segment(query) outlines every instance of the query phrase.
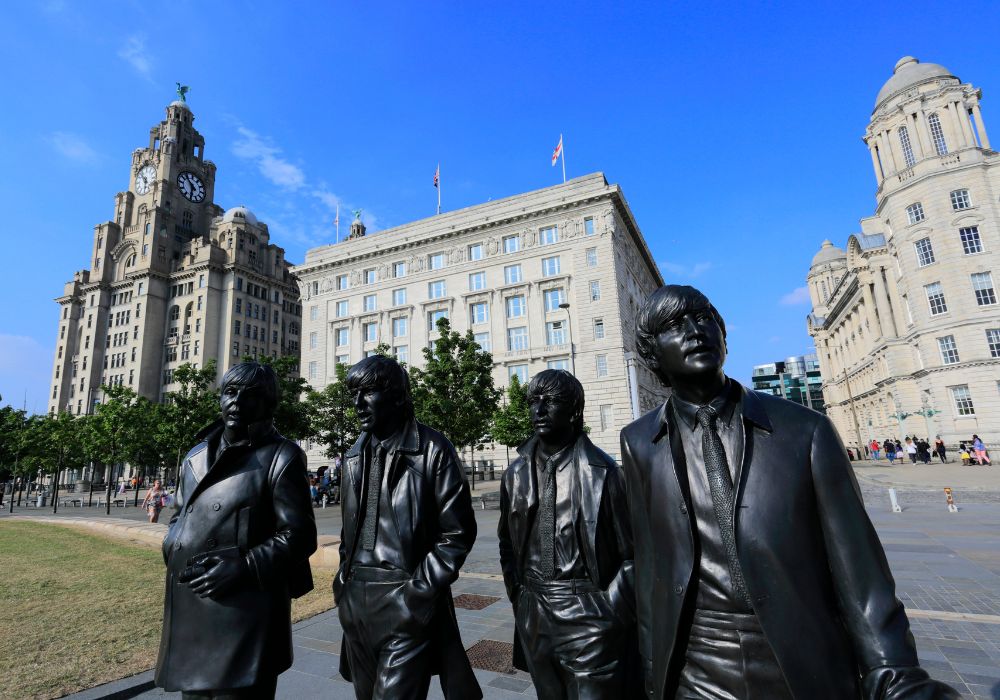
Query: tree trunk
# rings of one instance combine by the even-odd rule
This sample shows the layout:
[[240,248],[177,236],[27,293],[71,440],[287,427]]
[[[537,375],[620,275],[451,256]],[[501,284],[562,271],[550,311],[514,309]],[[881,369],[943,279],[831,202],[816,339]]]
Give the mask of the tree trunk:
[[113,495],[113,488],[112,484],[113,478],[114,467],[113,463],[109,463],[107,470],[106,485],[106,515],[110,515],[111,503]]
[[58,505],[59,485],[60,475],[62,470],[61,467],[61,458],[55,473],[55,481],[53,489],[52,503],[53,507],[53,514],[57,513]]

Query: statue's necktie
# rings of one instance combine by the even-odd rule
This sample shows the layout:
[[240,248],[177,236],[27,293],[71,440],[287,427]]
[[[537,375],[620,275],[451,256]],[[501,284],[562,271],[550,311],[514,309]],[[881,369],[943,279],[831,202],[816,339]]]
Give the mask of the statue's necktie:
[[381,447],[373,445],[371,449],[371,463],[368,475],[368,486],[365,516],[361,536],[362,549],[370,551],[374,549],[378,524],[378,510],[383,473],[383,462]]
[[729,566],[734,593],[749,606],[751,606],[742,571],[737,555],[734,528],[734,501],[733,484],[724,447],[716,428],[718,414],[711,406],[700,407],[695,417],[702,428],[702,440],[703,456],[716,518]]
[[542,490],[539,507],[538,531],[541,550],[541,572],[546,580],[554,579],[555,569],[554,553],[555,525],[556,489],[555,476],[555,464],[553,460],[546,460],[544,467],[544,484]]

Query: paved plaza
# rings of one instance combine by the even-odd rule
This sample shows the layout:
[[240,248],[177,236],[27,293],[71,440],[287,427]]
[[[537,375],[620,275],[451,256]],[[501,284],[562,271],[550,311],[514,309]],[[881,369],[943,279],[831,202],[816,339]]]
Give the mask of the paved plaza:
[[[896,579],[899,597],[907,607],[922,664],[934,677],[952,684],[967,698],[1000,700],[1000,507],[1000,468],[963,467],[959,465],[891,466],[859,462],[856,469],[869,512],[880,535]],[[463,640],[478,667],[477,674],[487,698],[535,698],[527,673],[504,673],[503,646],[487,642],[511,643],[514,626],[499,571],[496,528],[499,513],[496,509],[478,510],[479,537],[453,592],[465,606],[457,609]],[[294,625],[295,662],[293,668],[279,678],[279,698],[353,698],[352,688],[337,673],[341,634],[335,609]],[[70,696],[74,698],[177,698],[152,687],[152,671]],[[340,527],[339,508],[316,510],[320,534],[337,535]],[[105,518],[102,510],[61,507],[61,517]],[[117,509],[112,516],[117,522],[141,521],[143,514],[131,508]],[[945,484],[954,488],[959,512],[949,513],[942,490]],[[887,488],[895,488],[904,512],[892,513]],[[484,484],[477,492],[495,491],[497,482]],[[35,509],[19,508],[14,515],[34,514]],[[431,697],[443,697],[434,679]],[[51,515],[51,511],[39,510],[37,515]]]

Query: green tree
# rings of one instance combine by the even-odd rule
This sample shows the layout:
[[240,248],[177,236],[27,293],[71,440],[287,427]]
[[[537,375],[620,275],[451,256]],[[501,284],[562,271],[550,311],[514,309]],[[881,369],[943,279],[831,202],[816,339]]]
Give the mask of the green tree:
[[311,433],[326,445],[326,456],[330,458],[343,457],[360,435],[353,397],[349,391],[346,384],[347,366],[338,363],[335,369],[336,381],[327,385],[322,391],[310,391],[307,396],[306,404],[311,423]]
[[275,428],[285,437],[294,440],[299,440],[313,436],[308,408],[302,397],[309,389],[307,381],[299,375],[299,359],[294,356],[283,356],[275,358],[264,356],[256,358],[244,356],[243,361],[248,362],[255,361],[272,366],[277,376],[279,384],[279,402],[274,415]]
[[164,404],[159,412],[160,420],[156,429],[156,437],[162,459],[173,466],[175,478],[182,458],[195,443],[195,436],[220,416],[219,395],[215,385],[217,366],[214,358],[207,361],[204,367],[199,369],[188,363],[181,364],[174,372],[173,379],[179,389],[166,395]]
[[531,422],[530,409],[526,393],[526,387],[520,383],[519,377],[515,374],[511,378],[507,391],[507,399],[506,404],[502,406],[494,413],[492,425],[492,436],[494,440],[510,448],[516,448],[528,440],[533,434],[533,427]]
[[152,417],[154,404],[138,396],[129,386],[102,386],[105,400],[97,405],[91,425],[89,440],[91,452],[106,465],[107,497],[107,514],[110,510],[115,466],[128,461],[139,467],[155,453],[155,436]]
[[53,475],[54,490],[52,494],[53,510],[57,510],[58,488],[61,475],[66,468],[83,468],[88,460],[85,436],[85,423],[83,417],[77,417],[67,412],[34,416],[30,419],[27,429],[27,441],[30,446],[25,455],[25,462],[32,471],[37,470]]
[[7,405],[0,408],[0,481],[4,481],[21,473],[20,464],[20,454],[24,446],[27,421],[26,411]]
[[480,449],[499,401],[500,391],[495,388],[492,376],[492,355],[479,347],[471,330],[464,335],[450,329],[449,319],[443,318],[436,323],[439,336],[432,349],[424,348],[424,367],[409,369],[416,415],[418,420],[442,432],[460,451],[465,448]]

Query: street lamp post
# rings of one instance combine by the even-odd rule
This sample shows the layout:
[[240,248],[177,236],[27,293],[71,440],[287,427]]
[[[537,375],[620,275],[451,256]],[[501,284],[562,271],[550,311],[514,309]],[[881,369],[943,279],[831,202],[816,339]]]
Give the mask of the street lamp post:
[[571,316],[569,312],[570,304],[567,302],[563,302],[559,304],[559,308],[566,310],[566,319],[568,331],[568,341],[570,348],[570,365],[571,371],[574,376],[576,375],[575,366],[575,356],[572,332]]

